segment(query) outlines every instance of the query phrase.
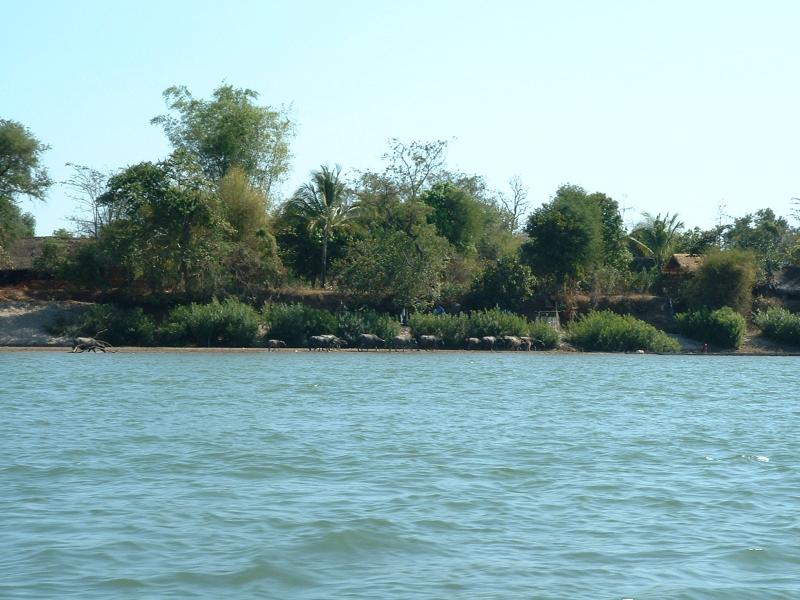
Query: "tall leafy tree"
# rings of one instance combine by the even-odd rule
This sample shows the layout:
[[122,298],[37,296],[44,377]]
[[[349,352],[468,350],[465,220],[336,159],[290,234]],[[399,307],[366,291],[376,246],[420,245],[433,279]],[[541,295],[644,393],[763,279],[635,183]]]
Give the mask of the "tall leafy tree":
[[761,275],[768,279],[789,260],[789,252],[798,237],[785,218],[776,216],[773,210],[766,208],[737,219],[725,232],[723,236],[726,247],[733,249],[740,249],[752,251]]
[[171,280],[177,280],[185,291],[192,291],[193,282],[208,278],[214,255],[211,248],[218,225],[217,220],[218,212],[210,183],[190,154],[179,150],[164,161],[157,163],[145,162],[131,166],[109,179],[107,191],[100,198],[100,204],[111,206],[120,216],[104,241],[107,246],[116,248],[120,258],[136,275],[141,274],[149,281],[154,291],[158,291]]
[[596,192],[588,195],[588,198],[599,205],[601,211],[603,246],[603,264],[618,270],[626,269],[631,257],[626,245],[627,237],[622,217],[619,210],[619,205],[617,201],[601,192]]
[[244,171],[238,167],[232,167],[219,182],[217,188],[220,212],[223,219],[223,237],[226,241],[223,248],[225,270],[229,275],[231,291],[253,297],[264,288],[265,284],[279,284],[283,277],[284,269],[277,252],[277,246],[268,215],[268,200],[265,194],[259,189],[252,187]]
[[428,218],[429,222],[435,226],[438,234],[445,238],[461,252],[469,250],[475,252],[475,245],[483,223],[481,207],[473,198],[462,189],[448,182],[435,183],[432,188],[422,195],[421,200],[433,209]]
[[16,121],[0,119],[0,247],[5,246],[15,238],[33,234],[33,217],[29,214],[23,213],[18,204],[20,197],[25,196],[42,200],[51,184],[46,168],[41,164],[41,156],[49,147],[40,142],[26,127]]
[[344,226],[354,215],[358,204],[354,202],[350,191],[341,177],[341,167],[331,169],[323,165],[319,170],[312,173],[310,181],[299,188],[294,195],[290,202],[294,205],[299,213],[307,219],[309,231],[317,232],[321,240],[321,259],[320,278],[321,286],[325,288],[326,282],[328,255],[328,244],[334,232]]
[[488,265],[481,275],[476,278],[467,297],[467,302],[471,308],[492,308],[496,306],[505,310],[517,311],[523,308],[524,303],[531,298],[536,286],[536,279],[528,266],[524,264],[515,256],[505,256]]
[[418,310],[430,308],[440,296],[451,248],[446,240],[436,234],[433,226],[423,225],[412,234],[399,230],[383,231],[372,237],[355,242],[348,250],[344,258],[337,262],[338,281],[341,287],[357,298],[387,309],[397,310],[406,307]]
[[566,185],[560,188],[552,200],[535,211],[529,216],[525,229],[530,239],[522,246],[522,256],[525,262],[530,265],[534,273],[552,277],[557,283],[566,285],[575,282],[602,263],[604,246],[603,235],[602,211],[600,205],[586,194],[580,186]]
[[153,124],[161,125],[173,146],[196,155],[206,174],[212,181],[218,181],[234,166],[241,168],[248,176],[253,184],[269,196],[276,183],[280,182],[288,172],[291,155],[289,145],[294,133],[294,125],[286,110],[257,105],[258,93],[249,89],[241,89],[225,84],[215,89],[210,100],[195,99],[185,86],[170,87],[163,94],[171,114],[158,116],[151,120]]

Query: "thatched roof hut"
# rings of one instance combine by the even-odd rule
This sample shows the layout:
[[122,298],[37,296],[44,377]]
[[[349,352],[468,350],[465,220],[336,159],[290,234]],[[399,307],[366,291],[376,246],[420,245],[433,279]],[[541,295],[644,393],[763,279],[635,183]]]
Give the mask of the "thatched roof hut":
[[66,245],[69,250],[78,245],[90,241],[86,238],[65,238],[49,236],[21,238],[10,243],[3,254],[0,261],[0,274],[11,275],[17,277],[23,274],[31,274],[34,270],[34,262],[42,253],[45,244],[51,241],[55,241],[62,245]]
[[32,270],[35,258],[41,255],[44,244],[51,237],[33,237],[18,239],[12,242],[6,250],[11,263],[7,270],[19,271],[22,270]]
[[668,261],[662,266],[662,272],[667,275],[684,276],[693,274],[699,269],[703,262],[703,256],[684,253],[677,253],[672,255]]
[[786,298],[800,298],[800,267],[796,266],[786,266],[775,274],[773,287],[774,291]]

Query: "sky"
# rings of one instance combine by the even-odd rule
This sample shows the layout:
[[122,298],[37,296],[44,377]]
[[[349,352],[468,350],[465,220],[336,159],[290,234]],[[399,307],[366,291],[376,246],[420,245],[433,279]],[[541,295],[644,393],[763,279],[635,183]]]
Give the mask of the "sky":
[[[286,198],[321,164],[340,164],[346,170],[380,169],[389,137],[407,141],[448,139],[448,167],[484,176],[491,187],[506,191],[509,178],[517,174],[529,189],[531,209],[547,202],[561,184],[572,183],[616,198],[628,225],[640,220],[641,213],[677,213],[687,226],[709,227],[767,206],[787,217],[800,190],[800,80],[798,76],[800,3],[792,1],[536,1],[407,0],[181,1],[0,0],[5,25],[0,40],[0,118],[18,120],[50,147],[43,159],[54,181],[70,177],[69,161],[109,172],[145,160],[160,160],[171,151],[162,130],[149,121],[166,110],[161,92],[171,85],[186,85],[194,96],[207,98],[222,82],[259,91],[261,104],[288,107],[297,125],[291,172],[281,191]],[[45,203],[24,200],[21,206],[35,215],[39,236],[70,225],[68,218],[78,210],[61,185],[54,185]]]

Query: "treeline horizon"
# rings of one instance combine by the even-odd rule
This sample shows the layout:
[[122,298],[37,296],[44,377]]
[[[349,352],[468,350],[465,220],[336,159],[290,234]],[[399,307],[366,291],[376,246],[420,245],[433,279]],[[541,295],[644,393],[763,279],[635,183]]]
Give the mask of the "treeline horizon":
[[[727,266],[717,276],[730,278],[731,269],[740,271],[743,283],[769,285],[783,266],[800,264],[800,229],[767,207],[710,228],[687,227],[674,212],[645,213],[631,229],[625,227],[618,202],[604,193],[569,184],[560,186],[549,200],[532,211],[524,181],[511,176],[507,193],[490,189],[482,176],[448,169],[446,141],[389,141],[381,171],[354,170],[348,178],[335,161],[325,162],[289,198],[279,198],[276,191],[289,172],[295,124],[287,111],[260,104],[255,91],[221,84],[208,100],[196,98],[183,86],[165,90],[166,113],[152,118],[152,124],[162,128],[173,149],[168,157],[127,166],[106,174],[88,166],[72,165],[73,175],[63,183],[84,211],[72,218],[73,230],[57,230],[37,261],[36,270],[87,288],[114,288],[156,296],[179,293],[188,301],[234,296],[247,301],[284,286],[333,287],[356,303],[386,311],[426,310],[436,305],[477,309],[497,307],[522,313],[532,302],[568,304],[574,294],[673,293],[690,305],[703,291],[666,290],[661,268],[674,252],[706,255]],[[52,182],[40,161],[47,148],[22,124],[0,118],[0,266],[7,265],[9,243],[34,234],[34,219],[19,208],[22,196],[43,199]],[[73,236],[87,239],[79,245],[65,242]],[[744,301],[735,310],[749,311]]]

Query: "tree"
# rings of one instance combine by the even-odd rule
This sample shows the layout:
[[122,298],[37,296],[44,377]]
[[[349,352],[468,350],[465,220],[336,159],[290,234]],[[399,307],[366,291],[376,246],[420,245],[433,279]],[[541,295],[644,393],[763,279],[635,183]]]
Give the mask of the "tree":
[[238,166],[234,166],[221,178],[217,185],[217,192],[220,202],[221,211],[228,224],[232,227],[231,235],[235,240],[240,241],[255,234],[259,230],[266,229],[268,225],[268,217],[269,201],[266,195],[259,189],[252,187],[244,170]]
[[679,230],[685,226],[678,218],[677,213],[670,216],[668,212],[663,217],[659,214],[654,217],[649,213],[643,213],[644,221],[635,227],[631,233],[630,238],[634,245],[647,256],[652,256],[655,261],[656,268],[660,270],[663,265],[674,251],[679,238]]
[[132,277],[140,273],[145,276],[154,291],[159,291],[172,280],[178,280],[186,292],[192,291],[193,282],[209,278],[213,271],[212,264],[217,254],[212,249],[218,227],[218,212],[210,183],[204,176],[200,167],[187,152],[178,151],[160,163],[144,162],[131,166],[109,179],[107,191],[98,199],[100,203],[121,216],[103,237],[107,248],[112,240],[121,263],[133,270]]
[[473,308],[489,308],[498,307],[505,310],[518,311],[522,308],[525,302],[531,298],[536,285],[536,279],[528,266],[520,262],[519,258],[511,256],[501,258],[487,267],[484,271],[474,282],[467,299],[468,304]]
[[527,199],[529,191],[524,185],[520,177],[517,174],[509,179],[508,183],[511,190],[510,197],[503,194],[499,197],[504,208],[508,215],[508,230],[513,233],[518,230],[522,216],[529,209],[529,203]]
[[584,190],[578,186],[564,185],[557,192],[553,200],[533,212],[528,219],[525,230],[530,239],[521,248],[523,260],[538,274],[549,276],[559,283],[565,285],[573,283],[590,272],[593,268],[602,263],[603,249],[602,211],[600,205],[588,196]]
[[249,89],[241,89],[225,84],[214,90],[211,100],[195,99],[185,86],[169,87],[163,94],[169,109],[178,115],[159,115],[150,122],[162,126],[174,149],[182,149],[196,155],[206,175],[213,181],[218,181],[234,166],[239,166],[248,176],[253,184],[269,197],[275,184],[283,179],[288,171],[290,158],[289,143],[294,133],[294,125],[286,110],[256,105],[258,93]]
[[33,218],[30,214],[22,212],[18,205],[20,195],[43,200],[46,192],[52,183],[45,168],[41,163],[41,156],[49,147],[43,144],[25,127],[16,121],[0,119],[0,247],[6,246],[13,240],[23,236],[33,234]]
[[602,261],[603,265],[619,271],[626,270],[632,257],[627,248],[627,237],[618,202],[601,192],[595,192],[586,197],[599,205],[601,213],[601,223],[603,243],[603,254]]
[[719,225],[707,230],[703,230],[698,227],[682,232],[678,234],[674,249],[677,252],[681,252],[698,255],[704,254],[714,249],[720,249],[720,242],[726,226]]
[[482,222],[481,208],[478,203],[463,190],[448,182],[439,182],[421,196],[421,201],[434,209],[428,216],[428,221],[435,226],[438,234],[445,238],[461,252],[471,250],[474,254],[475,248],[475,243],[480,233]]
[[767,279],[771,279],[773,273],[782,267],[788,261],[791,248],[796,238],[795,234],[785,218],[776,216],[772,210],[767,208],[737,219],[723,234],[726,247],[753,251],[761,275]]
[[307,219],[309,230],[318,232],[322,242],[320,279],[322,288],[326,286],[326,279],[328,258],[327,254],[328,244],[334,232],[344,226],[353,216],[358,204],[352,201],[350,192],[345,184],[340,178],[341,168],[330,169],[326,166],[322,166],[320,170],[312,173],[310,182],[303,185],[296,192],[291,201],[302,215]]
[[278,255],[276,240],[272,233],[268,215],[268,199],[262,191],[252,187],[246,174],[240,167],[234,165],[218,183],[217,192],[223,224],[224,236],[228,241],[223,249],[225,270],[229,275],[229,285],[232,292],[254,297],[268,284],[276,285],[282,281],[285,271]]
[[396,185],[398,190],[405,199],[413,201],[429,186],[433,183],[444,170],[447,146],[447,142],[443,140],[437,140],[429,142],[413,141],[409,143],[403,142],[396,138],[389,140],[390,150],[382,156],[388,162],[386,171],[387,175]]
[[433,227],[425,225],[413,235],[398,230],[383,232],[374,237],[358,241],[350,247],[345,257],[336,264],[339,285],[353,295],[364,301],[389,309],[398,310],[404,308],[419,310],[431,307],[439,298],[449,257],[450,247],[446,240],[435,234]]
[[108,179],[107,175],[95,169],[82,165],[67,162],[67,166],[73,167],[73,176],[61,183],[69,189],[68,196],[77,202],[82,208],[83,216],[75,216],[71,218],[79,233],[98,239],[102,228],[110,224],[116,217],[113,206],[100,203],[99,200],[105,190]]
[[35,235],[35,218],[29,213],[23,213],[19,207],[9,198],[0,197],[0,249],[7,247],[14,240],[24,237],[31,237]]

